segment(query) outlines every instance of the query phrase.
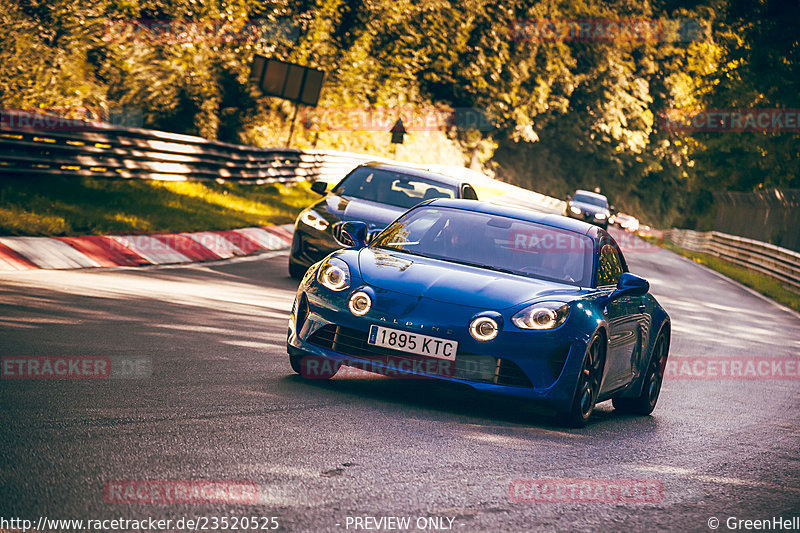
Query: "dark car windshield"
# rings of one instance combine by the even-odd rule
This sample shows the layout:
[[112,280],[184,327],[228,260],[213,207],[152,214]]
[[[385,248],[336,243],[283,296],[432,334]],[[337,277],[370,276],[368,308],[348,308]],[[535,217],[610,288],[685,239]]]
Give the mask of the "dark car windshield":
[[388,170],[368,167],[362,167],[355,170],[334,188],[332,192],[341,196],[367,200],[404,208],[410,208],[425,200],[433,198],[457,198],[457,188],[453,186],[430,179]]
[[608,203],[606,199],[601,197],[594,196],[580,193],[576,193],[573,199],[575,201],[600,207],[608,208]]
[[403,251],[407,253],[531,277],[583,286],[590,286],[593,260],[593,241],[586,235],[513,218],[452,208],[442,208],[434,206],[422,206],[405,214],[387,228],[371,244],[379,248]]

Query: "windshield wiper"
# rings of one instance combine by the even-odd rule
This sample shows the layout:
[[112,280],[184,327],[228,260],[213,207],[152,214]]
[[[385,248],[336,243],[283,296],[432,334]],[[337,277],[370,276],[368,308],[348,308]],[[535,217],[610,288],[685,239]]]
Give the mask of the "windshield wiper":
[[427,255],[417,252],[386,247],[379,247],[379,249],[390,250],[422,257],[450,262],[466,266],[470,266],[508,274],[525,276],[526,274],[511,270],[492,265],[475,263],[471,262],[458,260],[447,257],[432,255]]
[[423,257],[430,257],[421,253],[403,249],[396,248],[385,246],[376,246],[375,248],[382,250],[393,251]]
[[521,275],[520,273],[512,270],[485,264],[474,263],[470,262],[457,260],[450,258],[440,258],[444,260],[467,266],[471,266],[508,274]]

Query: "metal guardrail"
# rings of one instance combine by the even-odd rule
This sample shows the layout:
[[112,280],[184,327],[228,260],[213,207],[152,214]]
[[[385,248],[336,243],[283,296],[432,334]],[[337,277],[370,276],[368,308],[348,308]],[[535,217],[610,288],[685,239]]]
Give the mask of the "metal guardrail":
[[796,291],[800,291],[800,253],[771,244],[755,240],[714,231],[708,232],[697,232],[690,230],[671,229],[664,232],[664,239],[690,251],[708,253],[727,261],[759,272],[776,279],[789,286]]
[[[346,152],[281,148],[277,149],[260,148],[224,143],[193,136],[144,129],[115,126],[99,122],[91,122],[17,111],[0,110],[0,177],[84,176],[114,179],[143,179],[169,181],[222,181],[253,184],[288,182],[311,179],[337,182],[356,166],[367,161],[396,162],[389,159]],[[492,199],[498,202],[546,212],[560,213],[565,208],[562,200],[493,180],[479,173],[444,165],[412,165],[467,179],[477,185],[481,182],[497,192]]]
[[66,175],[110,178],[179,181],[208,181],[215,180],[259,184],[275,182],[288,182],[306,179],[334,179],[342,177],[356,165],[374,158],[341,152],[291,149],[269,149],[229,144],[191,136],[144,129],[117,127],[102,123],[63,120],[56,117],[3,110],[0,122],[0,177],[20,176],[24,177]]

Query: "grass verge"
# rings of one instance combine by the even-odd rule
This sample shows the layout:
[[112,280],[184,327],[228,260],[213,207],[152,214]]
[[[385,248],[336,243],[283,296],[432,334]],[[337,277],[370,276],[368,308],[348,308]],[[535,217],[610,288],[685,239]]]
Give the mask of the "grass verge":
[[[657,242],[661,246],[718,272],[796,311],[800,311],[800,295],[784,287],[780,281],[757,272],[729,263],[710,254],[689,251],[667,242]],[[657,243],[653,239],[651,242]]]
[[299,211],[319,197],[309,189],[309,183],[256,185],[208,182],[168,182],[70,177],[4,179],[0,182],[0,235],[56,236],[93,234],[177,232],[232,229],[237,227],[292,223]]

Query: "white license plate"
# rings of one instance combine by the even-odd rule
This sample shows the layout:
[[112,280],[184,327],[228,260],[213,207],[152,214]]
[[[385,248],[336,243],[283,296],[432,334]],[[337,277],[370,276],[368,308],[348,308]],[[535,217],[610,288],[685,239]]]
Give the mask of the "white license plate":
[[425,356],[454,361],[456,356],[458,342],[389,328],[372,325],[369,331],[368,344]]

